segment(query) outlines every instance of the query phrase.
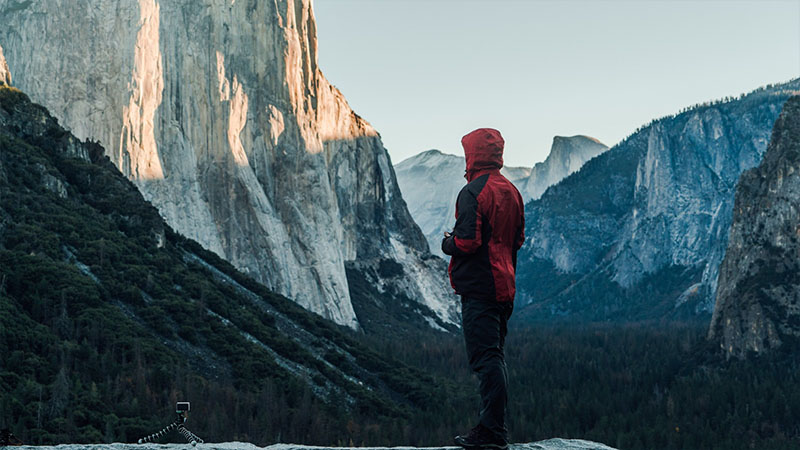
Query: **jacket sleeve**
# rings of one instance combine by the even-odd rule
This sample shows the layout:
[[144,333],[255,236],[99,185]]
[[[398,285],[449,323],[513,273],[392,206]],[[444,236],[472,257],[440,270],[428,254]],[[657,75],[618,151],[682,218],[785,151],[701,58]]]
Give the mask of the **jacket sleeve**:
[[482,216],[480,212],[477,198],[467,187],[459,193],[456,206],[456,224],[451,237],[445,238],[442,242],[442,252],[450,256],[459,255],[466,255],[475,253],[482,244],[481,236]]
[[525,235],[524,233],[525,225],[524,204],[522,200],[518,193],[518,203],[520,206],[519,219],[519,223],[516,231],[516,235],[512,253],[512,263],[516,271],[517,256],[517,252],[524,244]]
[[523,246],[525,237],[524,231],[525,225],[524,204],[520,198],[519,200],[521,208],[520,209],[520,220],[516,235],[515,250],[519,250]]

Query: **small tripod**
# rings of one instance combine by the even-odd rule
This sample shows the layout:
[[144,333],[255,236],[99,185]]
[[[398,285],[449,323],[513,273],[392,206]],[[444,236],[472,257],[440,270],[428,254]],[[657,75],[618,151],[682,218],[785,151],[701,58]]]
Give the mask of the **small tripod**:
[[156,433],[147,436],[138,440],[138,443],[141,444],[154,441],[160,438],[169,432],[175,429],[186,438],[187,442],[194,446],[198,443],[205,443],[202,439],[187,429],[184,425],[188,418],[188,413],[190,409],[190,402],[178,402],[176,406],[176,412],[177,416],[175,421],[171,423]]

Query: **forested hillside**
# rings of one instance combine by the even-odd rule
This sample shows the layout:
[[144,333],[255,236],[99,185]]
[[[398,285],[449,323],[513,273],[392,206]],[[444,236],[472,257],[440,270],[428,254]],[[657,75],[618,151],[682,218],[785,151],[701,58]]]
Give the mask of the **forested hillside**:
[[[705,338],[707,324],[670,322],[658,327],[647,324],[544,325],[528,326],[522,316],[512,316],[506,346],[509,381],[509,429],[511,442],[531,442],[556,436],[585,439],[625,450],[747,450],[751,449],[800,450],[800,359],[789,351],[750,361],[725,361]],[[445,376],[474,397],[462,414],[469,415],[477,411],[476,380],[467,368],[463,338],[459,336],[433,338],[422,334],[413,346],[395,341],[373,342],[382,353],[392,353],[408,364],[423,367],[434,376]]]
[[451,414],[455,388],[448,379],[437,379],[370,350],[353,333],[302,309],[292,301],[271,292],[197,244],[176,234],[107,158],[99,144],[79,141],[59,126],[56,120],[16,89],[0,86],[0,417],[0,424],[28,443],[131,441],[160,429],[174,418],[174,401],[192,401],[191,429],[209,441],[243,440],[261,444],[275,442],[387,444],[400,442],[414,444],[449,438],[453,427],[466,426],[465,418]]

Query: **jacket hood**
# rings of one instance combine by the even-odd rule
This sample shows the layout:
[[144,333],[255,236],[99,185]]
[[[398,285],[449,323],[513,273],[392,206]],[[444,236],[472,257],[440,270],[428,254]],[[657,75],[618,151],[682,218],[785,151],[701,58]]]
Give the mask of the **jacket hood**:
[[465,176],[470,182],[477,173],[494,169],[498,170],[503,167],[503,157],[504,141],[499,131],[491,128],[481,128],[473,131],[463,137],[461,141],[464,150],[466,162],[466,172]]

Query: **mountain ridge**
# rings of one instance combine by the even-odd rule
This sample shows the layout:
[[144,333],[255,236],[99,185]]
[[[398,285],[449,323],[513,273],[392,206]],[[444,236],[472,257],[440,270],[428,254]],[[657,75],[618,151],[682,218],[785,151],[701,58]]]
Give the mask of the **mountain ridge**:
[[564,320],[628,320],[659,319],[667,316],[698,317],[711,312],[718,265],[722,259],[732,208],[734,187],[740,173],[758,163],[766,147],[770,129],[783,103],[800,85],[800,81],[794,80],[788,83],[761,88],[739,98],[705,104],[650,122],[549,189],[541,198],[526,205],[526,241],[518,262],[518,286],[524,303],[529,305],[522,313],[531,319],[560,318]]

